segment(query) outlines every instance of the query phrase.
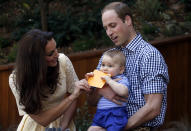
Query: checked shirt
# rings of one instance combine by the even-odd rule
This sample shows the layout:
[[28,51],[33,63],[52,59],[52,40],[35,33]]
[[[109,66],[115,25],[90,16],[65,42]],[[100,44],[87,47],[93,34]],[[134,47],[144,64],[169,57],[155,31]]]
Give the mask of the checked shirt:
[[[136,112],[143,106],[145,105],[144,93],[145,94],[159,93],[163,94],[162,106],[160,115],[157,116],[157,117],[150,121],[144,124],[143,126],[156,127],[160,126],[163,123],[167,106],[167,85],[169,81],[168,70],[168,68],[161,53],[154,47],[150,44],[143,40],[142,36],[140,34],[136,34],[138,35],[125,47],[117,47],[112,49],[117,49],[121,51],[125,54],[126,58],[126,68],[124,72],[124,76],[125,74],[129,80],[130,84],[130,88],[127,105],[128,117],[130,117]],[[101,64],[102,58],[100,60],[97,68],[99,69]]]

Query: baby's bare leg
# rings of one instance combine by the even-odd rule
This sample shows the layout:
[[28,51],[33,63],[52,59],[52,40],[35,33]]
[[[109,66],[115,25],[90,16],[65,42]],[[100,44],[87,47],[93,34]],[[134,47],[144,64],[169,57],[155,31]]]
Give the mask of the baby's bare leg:
[[107,131],[105,129],[99,126],[90,126],[87,131]]

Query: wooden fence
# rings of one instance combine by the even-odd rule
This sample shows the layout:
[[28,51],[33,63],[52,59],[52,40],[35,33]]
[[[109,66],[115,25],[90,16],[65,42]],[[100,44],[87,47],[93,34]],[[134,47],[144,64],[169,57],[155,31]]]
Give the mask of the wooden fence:
[[[191,79],[191,35],[183,36],[173,38],[165,39],[165,40],[150,42],[160,50],[164,57],[169,68],[170,82],[168,86],[168,104],[166,116],[165,124],[171,121],[178,121],[185,117],[191,120],[191,94]],[[5,129],[11,125],[15,125],[19,123],[21,117],[19,117],[14,97],[9,87],[8,82],[8,77],[13,69],[13,64],[8,65],[1,65],[0,68],[0,125]],[[101,50],[97,51],[92,51],[74,54],[69,56],[74,66],[76,72],[79,78],[84,78],[84,74],[91,71],[96,68],[99,59],[101,55],[105,50]],[[82,106],[85,100],[85,95],[82,95],[78,104]],[[94,112],[96,108],[90,108],[90,112]]]

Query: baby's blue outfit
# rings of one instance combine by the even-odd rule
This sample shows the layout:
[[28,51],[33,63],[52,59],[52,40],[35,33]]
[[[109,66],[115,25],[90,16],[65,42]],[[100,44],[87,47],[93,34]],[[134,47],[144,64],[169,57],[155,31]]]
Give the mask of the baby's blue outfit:
[[[122,131],[126,125],[128,121],[128,116],[127,112],[126,107],[127,104],[124,102],[120,105],[114,103],[103,97],[101,97],[99,101],[97,106],[97,110],[93,120],[92,126],[98,126],[102,127],[108,131]],[[129,86],[130,88],[129,81],[125,75],[121,74],[122,75],[118,75],[111,78],[114,79],[120,78],[119,82],[118,80],[117,82],[126,86],[127,86],[129,93]]]

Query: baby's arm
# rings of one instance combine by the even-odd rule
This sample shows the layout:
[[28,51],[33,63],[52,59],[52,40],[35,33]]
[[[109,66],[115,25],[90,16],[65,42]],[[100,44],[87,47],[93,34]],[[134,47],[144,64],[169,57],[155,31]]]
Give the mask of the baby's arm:
[[102,79],[104,79],[106,82],[112,89],[115,93],[121,96],[128,96],[128,88],[124,85],[119,83],[114,80],[110,79],[112,78],[108,76],[103,76]]

